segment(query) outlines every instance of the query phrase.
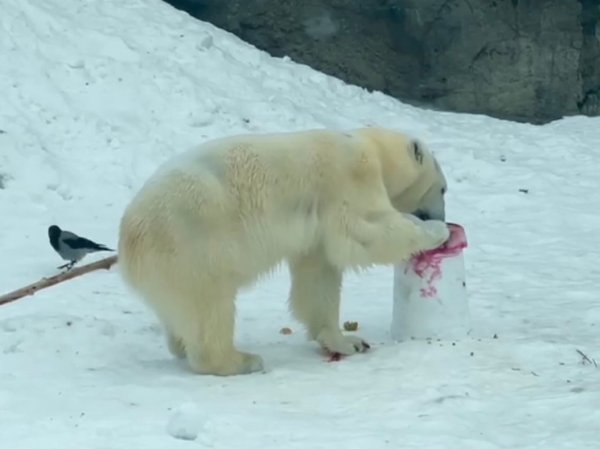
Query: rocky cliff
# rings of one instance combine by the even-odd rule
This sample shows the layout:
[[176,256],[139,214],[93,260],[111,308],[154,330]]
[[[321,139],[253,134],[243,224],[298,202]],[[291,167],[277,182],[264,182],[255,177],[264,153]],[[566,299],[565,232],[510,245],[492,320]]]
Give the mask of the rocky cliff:
[[166,0],[171,4],[234,34],[275,56],[286,56],[354,84],[386,93],[407,102],[452,111],[483,113],[502,118],[539,123],[574,114],[600,115],[600,0]]

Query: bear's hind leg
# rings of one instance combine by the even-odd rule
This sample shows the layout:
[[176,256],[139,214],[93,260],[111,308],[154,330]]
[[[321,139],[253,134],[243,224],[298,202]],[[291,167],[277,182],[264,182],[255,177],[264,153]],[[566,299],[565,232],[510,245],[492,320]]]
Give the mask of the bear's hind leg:
[[289,265],[292,281],[290,296],[290,305],[294,316],[306,326],[310,339],[316,340],[322,348],[332,353],[347,355],[365,351],[370,346],[359,337],[343,335],[339,327],[339,313],[342,279],[342,273],[326,260],[321,250],[316,250],[308,254],[289,261]]
[[182,359],[186,357],[186,352],[182,340],[168,329],[166,329],[166,334],[167,345],[170,353],[177,358]]
[[178,328],[189,364],[192,370],[200,374],[227,375],[247,374],[263,370],[263,362],[260,356],[239,351],[234,347],[235,303],[235,292],[228,289],[218,288],[210,282],[206,282],[190,303],[191,307],[182,307],[184,326]]

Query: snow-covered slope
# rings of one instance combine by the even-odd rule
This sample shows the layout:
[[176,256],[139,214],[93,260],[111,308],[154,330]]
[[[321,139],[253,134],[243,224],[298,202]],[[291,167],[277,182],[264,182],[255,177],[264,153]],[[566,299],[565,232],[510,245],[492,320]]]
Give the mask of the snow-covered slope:
[[[0,308],[0,447],[14,449],[219,447],[223,448],[445,448],[600,448],[600,369],[583,362],[576,349],[600,359],[597,250],[600,225],[600,119],[569,118],[539,128],[477,116],[436,112],[410,107],[378,93],[371,94],[284,59],[276,59],[207,24],[201,23],[157,0],[1,0],[0,5],[0,242],[4,262],[0,270],[2,293],[53,274],[62,262],[47,243],[46,226],[54,223],[111,246],[116,245],[118,220],[125,204],[157,164],[169,156],[207,138],[240,132],[303,129],[313,127],[345,128],[379,123],[424,137],[437,154],[450,180],[448,220],[464,224],[470,243],[466,259],[474,337],[465,341],[392,343],[389,334],[392,300],[392,268],[379,268],[345,280],[342,320],[358,320],[362,336],[373,344],[373,351],[330,364],[288,316],[286,302],[288,279],[285,270],[240,297],[237,339],[243,348],[262,354],[269,370],[264,374],[227,378],[196,376],[169,356],[154,316],[124,288],[116,271],[91,273]],[[192,442],[173,438],[184,430],[198,435]],[[295,330],[289,337],[278,333],[283,325]]]

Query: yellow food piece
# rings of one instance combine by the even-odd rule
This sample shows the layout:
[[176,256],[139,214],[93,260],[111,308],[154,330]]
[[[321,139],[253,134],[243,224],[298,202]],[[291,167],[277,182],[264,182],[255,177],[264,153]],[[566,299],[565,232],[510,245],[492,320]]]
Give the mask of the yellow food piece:
[[346,331],[356,331],[358,328],[358,322],[352,321],[347,321],[343,323],[343,329]]

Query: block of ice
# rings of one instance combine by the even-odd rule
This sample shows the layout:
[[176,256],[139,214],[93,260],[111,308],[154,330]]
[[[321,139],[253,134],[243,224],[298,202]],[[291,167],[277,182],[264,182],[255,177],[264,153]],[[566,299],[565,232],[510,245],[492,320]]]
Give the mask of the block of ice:
[[391,327],[392,338],[396,340],[417,339],[458,339],[467,335],[470,330],[470,314],[468,306],[463,249],[467,247],[467,241],[464,229],[460,225],[449,223],[450,237],[446,243],[438,248],[419,254],[406,263],[397,264],[394,268],[393,305],[393,313]]

